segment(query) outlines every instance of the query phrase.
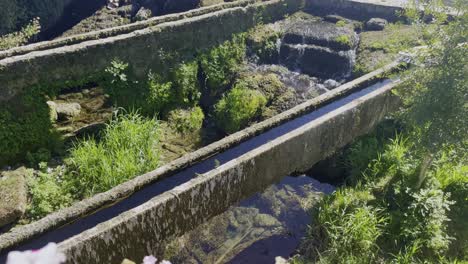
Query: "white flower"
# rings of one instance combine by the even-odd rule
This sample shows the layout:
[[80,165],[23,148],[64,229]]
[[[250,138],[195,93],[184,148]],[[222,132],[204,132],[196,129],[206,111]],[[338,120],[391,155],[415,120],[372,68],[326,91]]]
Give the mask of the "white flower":
[[151,255],[152,256],[148,256],[144,257],[143,262],[143,264],[156,264],[157,260],[157,258],[155,258],[155,257]]
[[172,264],[172,263],[166,260],[164,260],[159,263],[161,264]]
[[9,253],[8,255],[6,264],[60,264],[65,262],[66,258],[64,254],[58,251],[57,245],[54,243],[50,243],[41,249],[37,250],[30,250],[22,252],[18,251],[14,251]]

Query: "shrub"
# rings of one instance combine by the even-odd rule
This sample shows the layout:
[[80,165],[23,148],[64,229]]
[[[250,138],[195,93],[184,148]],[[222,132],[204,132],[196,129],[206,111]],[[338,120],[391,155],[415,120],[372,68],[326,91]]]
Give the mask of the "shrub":
[[138,175],[147,172],[156,168],[159,162],[158,127],[156,120],[152,119],[146,119],[135,113],[116,116],[107,127],[103,133],[102,138],[98,141],[92,138],[83,141],[74,146],[70,153],[69,166],[70,172],[67,176],[67,180],[70,184],[71,192],[81,197],[89,196],[101,192],[105,191]]
[[227,41],[217,47],[213,48],[207,53],[200,56],[200,60],[203,72],[206,78],[205,81],[210,95],[214,96],[224,89],[227,85],[231,83],[235,76],[235,75],[245,58],[246,51],[245,36],[241,34],[242,35],[235,35],[231,41]]
[[198,78],[198,62],[192,62],[190,63],[183,63],[177,66],[177,69],[173,71],[172,76],[172,82],[174,83],[175,95],[176,99],[174,100],[182,106],[188,107],[192,107],[198,104],[201,95]]
[[179,133],[185,135],[193,133],[200,130],[202,126],[205,115],[200,107],[195,107],[187,110],[181,109],[174,110],[169,113],[168,123],[170,127]]
[[225,133],[233,133],[248,125],[252,121],[261,114],[262,109],[266,104],[267,100],[261,92],[244,88],[243,86],[237,85],[222,98],[215,106],[215,118],[218,125]]
[[179,107],[192,107],[196,105],[200,98],[199,84],[197,78],[198,70],[198,66],[196,62],[179,64],[176,69],[171,71],[165,75],[161,75],[150,70],[146,80],[141,80],[134,75],[132,70],[127,63],[115,59],[105,71],[105,76],[101,84],[111,96],[116,105],[129,109],[139,109],[143,114],[151,116],[156,115],[163,117],[172,109]]
[[144,104],[141,107],[145,113],[151,114],[152,113],[159,114],[159,116],[164,115],[168,108],[170,108],[174,101],[174,92],[172,88],[173,84],[172,82],[164,82],[160,76],[151,72],[148,75],[148,84],[147,82],[148,89],[146,97],[143,101]]
[[41,149],[47,149],[53,151],[59,146],[60,140],[57,135],[52,130],[52,126],[49,115],[49,109],[44,95],[40,88],[35,87],[24,91],[24,94],[8,103],[4,104],[0,106],[0,166],[7,165],[11,165],[15,163],[24,161],[28,152],[34,153]]
[[44,163],[40,165],[44,171],[40,171],[36,177],[32,177],[28,179],[29,191],[31,196],[31,200],[27,210],[27,215],[29,219],[36,220],[42,218],[48,214],[65,207],[69,206],[73,202],[71,195],[63,188],[62,183],[63,168],[59,168],[52,172],[45,172],[44,169],[48,166]]

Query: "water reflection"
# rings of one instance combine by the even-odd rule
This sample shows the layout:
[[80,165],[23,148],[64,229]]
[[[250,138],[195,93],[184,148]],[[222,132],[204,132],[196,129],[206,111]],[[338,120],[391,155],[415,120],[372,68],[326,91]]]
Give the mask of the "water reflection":
[[192,231],[179,238],[168,246],[166,254],[170,256],[173,263],[273,263],[276,256],[287,257],[294,253],[310,221],[309,211],[323,195],[333,192],[334,187],[328,184],[323,184],[307,176],[287,177],[280,183],[270,187],[263,192],[255,195],[247,199]]

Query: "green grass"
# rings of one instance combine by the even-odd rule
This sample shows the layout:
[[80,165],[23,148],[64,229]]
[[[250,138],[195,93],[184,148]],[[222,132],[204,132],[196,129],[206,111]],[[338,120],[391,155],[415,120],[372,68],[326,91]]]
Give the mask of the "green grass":
[[80,197],[86,197],[97,193],[106,191],[115,186],[146,172],[156,169],[159,163],[158,124],[156,120],[152,119],[146,119],[136,113],[131,113],[127,115],[120,115],[114,118],[104,131],[102,136],[99,141],[92,138],[79,142],[71,151],[69,161],[69,168],[70,172],[67,176],[67,180],[72,193],[76,194]]

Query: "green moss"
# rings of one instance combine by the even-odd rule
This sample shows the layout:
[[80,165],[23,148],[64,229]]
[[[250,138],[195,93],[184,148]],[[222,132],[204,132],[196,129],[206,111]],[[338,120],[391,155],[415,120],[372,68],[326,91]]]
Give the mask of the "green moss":
[[282,37],[282,33],[275,30],[270,27],[264,25],[260,25],[253,29],[248,33],[247,40],[247,44],[249,48],[249,52],[258,56],[259,62],[269,64],[276,63],[279,58],[279,54],[277,46],[277,42]]
[[336,26],[341,27],[345,27],[347,25],[346,21],[342,20],[340,20],[336,22]]
[[219,128],[227,133],[233,133],[245,127],[261,115],[262,111],[268,101],[261,92],[254,90],[247,89],[242,83],[239,83],[218,102],[215,107],[215,118]]
[[420,41],[419,39],[421,34],[415,31],[415,28],[408,25],[394,24],[390,24],[382,31],[370,31],[361,33],[361,38],[357,52],[358,54],[356,63],[353,72],[355,77],[357,77],[370,72],[394,61],[398,57],[398,52],[415,46],[419,45]]
[[341,35],[337,37],[336,36],[335,41],[338,43],[342,46],[348,47],[352,47],[350,46],[352,45],[350,37],[346,35]]

